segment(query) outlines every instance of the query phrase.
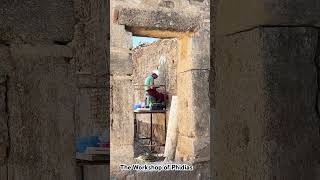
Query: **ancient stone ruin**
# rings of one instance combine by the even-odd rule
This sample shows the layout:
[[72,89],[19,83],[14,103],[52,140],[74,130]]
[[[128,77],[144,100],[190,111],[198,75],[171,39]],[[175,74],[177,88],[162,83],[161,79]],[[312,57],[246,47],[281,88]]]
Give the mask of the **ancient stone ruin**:
[[[251,0],[113,0],[30,0],[26,1],[2,0],[0,6],[0,180],[106,180],[110,175],[113,179],[158,180],[169,179],[214,180],[320,180],[319,89],[319,52],[320,4],[318,0],[255,1]],[[170,96],[178,96],[177,123],[177,146],[175,150],[175,163],[191,163],[194,171],[178,172],[120,172],[119,164],[133,164],[137,151],[134,135],[133,103],[143,100],[143,94],[135,91],[134,85],[140,83],[150,71],[158,66],[159,59],[167,59],[160,67],[163,75],[156,82],[165,85]],[[76,159],[76,141],[78,137],[101,133],[106,129],[110,132],[111,148],[111,164],[80,165]],[[155,117],[154,135],[156,143],[163,144],[164,126],[162,115]],[[132,36],[160,37],[158,42],[133,49]],[[140,132],[147,134],[150,123],[146,117],[138,117],[143,120]],[[169,102],[166,117],[171,113]],[[159,148],[155,150],[161,153],[163,149]]]
[[109,176],[109,165],[99,166],[84,166],[82,173],[76,161],[75,137],[83,136],[97,132],[109,127],[108,98],[109,93],[108,80],[107,53],[109,48],[108,44],[108,2],[103,0],[91,1],[76,0],[10,1],[5,0],[0,3],[0,124],[0,180],[76,180],[81,178],[81,174],[87,179],[104,179]]
[[[170,66],[167,71],[174,73],[164,73],[171,76],[164,79],[159,79],[159,83],[166,83],[170,94],[174,94],[178,97],[178,143],[176,153],[176,160],[179,161],[191,162],[197,165],[201,166],[199,174],[205,177],[209,177],[209,147],[210,143],[209,128],[209,69],[210,65],[209,47],[210,21],[209,2],[205,1],[200,2],[196,1],[189,2],[187,1],[111,1],[111,53],[110,63],[112,94],[113,95],[111,117],[111,174],[121,174],[118,167],[120,163],[132,163],[134,155],[134,142],[133,138],[134,134],[132,105],[136,99],[131,96],[135,93],[133,84],[141,82],[150,71],[157,66],[161,57],[171,53],[167,62],[166,66]],[[161,38],[175,38],[175,40],[163,40],[157,44],[152,45],[131,51],[132,47],[132,36],[145,36]],[[161,138],[163,133],[163,124],[159,124],[155,129],[156,137]],[[141,101],[143,94],[138,94]],[[156,139],[162,143],[164,139]],[[160,119],[164,117],[156,117],[163,123]],[[145,174],[146,178],[151,175]],[[175,62],[173,67],[172,60]],[[174,44],[170,45],[169,42]]]

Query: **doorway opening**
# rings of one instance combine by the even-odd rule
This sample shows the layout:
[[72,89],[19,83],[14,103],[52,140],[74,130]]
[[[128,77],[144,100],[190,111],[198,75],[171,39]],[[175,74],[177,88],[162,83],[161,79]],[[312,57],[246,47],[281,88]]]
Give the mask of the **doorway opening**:
[[[142,155],[153,155],[160,160],[162,160],[165,146],[167,123],[169,119],[170,108],[172,96],[176,96],[177,84],[177,77],[176,73],[178,57],[178,40],[175,38],[157,38],[141,37],[133,36],[133,43],[134,49],[132,50],[133,72],[133,82],[135,90],[134,93],[134,102],[142,104],[142,109],[147,106],[146,97],[147,92],[145,90],[144,84],[145,80],[151,76],[153,71],[157,70],[159,74],[158,78],[154,79],[155,86],[160,86],[157,90],[159,93],[164,94],[168,97],[164,103],[165,107],[156,110],[165,110],[152,113],[157,111],[145,111],[145,113],[139,113],[135,114],[135,139],[134,143],[135,151],[135,157],[139,157]],[[137,44],[137,39],[140,42]]]
[[[178,67],[181,67],[181,63],[188,60],[189,53],[188,49],[190,44],[189,37],[186,33],[182,33],[157,31],[130,31],[134,33],[132,39],[133,47],[132,51],[133,71],[134,103],[139,106],[134,106],[134,124],[135,130],[134,155],[136,159],[144,161],[162,161],[167,157],[166,152],[167,154],[170,150],[173,155],[170,160],[174,160],[174,155],[176,146],[178,133],[174,132],[175,137],[170,137],[170,142],[174,141],[175,145],[173,148],[170,144],[170,149],[168,152],[168,145],[166,148],[167,134],[175,130],[168,128],[169,121],[176,121],[177,125],[177,117],[175,120],[169,119],[178,115],[170,116],[170,113],[176,113],[182,109],[176,109],[178,102],[173,103],[174,107],[171,106],[173,96],[175,100],[178,94]],[[160,86],[157,90],[158,92],[166,95],[165,108],[155,109],[156,110],[165,110],[155,113],[149,111],[142,113],[137,113],[137,109],[149,108],[151,111],[154,108],[149,107],[146,98],[145,80],[156,70],[159,72],[158,78],[154,79],[155,86]],[[179,92],[181,96],[188,93]]]

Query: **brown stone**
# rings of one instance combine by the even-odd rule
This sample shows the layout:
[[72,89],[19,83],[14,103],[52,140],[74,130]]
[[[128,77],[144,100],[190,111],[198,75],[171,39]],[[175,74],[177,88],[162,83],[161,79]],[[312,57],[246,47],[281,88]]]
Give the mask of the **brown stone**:
[[236,179],[241,176],[247,179],[270,179],[270,177],[278,177],[284,179],[295,179],[299,177],[303,179],[314,179],[311,172],[315,167],[318,150],[314,148],[319,141],[318,135],[319,118],[315,109],[318,90],[317,83],[317,69],[314,62],[315,52],[317,45],[318,30],[312,28],[292,27],[276,27],[272,28],[259,28],[219,39],[216,63],[216,116],[214,124],[214,169],[218,173],[215,178],[222,179]]
[[198,28],[199,24],[199,19],[200,17],[190,12],[180,12],[169,10],[153,10],[133,8],[123,8],[119,10],[118,21],[119,24],[128,26],[129,27],[142,27],[146,29],[153,30],[151,29],[163,30],[183,32],[193,31]]
[[273,0],[269,1],[247,0],[243,1],[231,0],[225,0],[218,3],[217,12],[217,32],[220,34],[230,34],[241,31],[250,29],[261,26],[306,26],[304,25],[313,26],[319,26],[320,22],[319,13],[320,4],[318,0],[296,1],[279,1]]
[[113,48],[111,49],[110,62],[110,73],[113,75],[131,75],[132,73],[132,65],[133,63],[131,59],[131,52],[125,49]]

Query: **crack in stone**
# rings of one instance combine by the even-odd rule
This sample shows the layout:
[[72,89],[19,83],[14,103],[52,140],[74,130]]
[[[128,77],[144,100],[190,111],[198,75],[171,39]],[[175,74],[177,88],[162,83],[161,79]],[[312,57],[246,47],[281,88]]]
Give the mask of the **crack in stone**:
[[305,24],[302,24],[298,25],[259,25],[255,26],[245,29],[230,33],[225,34],[226,37],[231,36],[242,33],[251,31],[255,29],[262,28],[284,28],[282,27],[295,28],[303,27],[306,28],[312,28],[319,29],[320,27],[313,25]]

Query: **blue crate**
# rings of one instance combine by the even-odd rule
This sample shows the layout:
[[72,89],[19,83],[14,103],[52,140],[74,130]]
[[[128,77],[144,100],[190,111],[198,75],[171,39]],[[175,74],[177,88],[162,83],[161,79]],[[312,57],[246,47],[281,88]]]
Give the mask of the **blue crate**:
[[89,136],[87,137],[77,137],[76,140],[76,152],[83,153],[84,153],[88,146],[89,147],[99,147],[99,142],[100,144],[99,137],[97,136]]

